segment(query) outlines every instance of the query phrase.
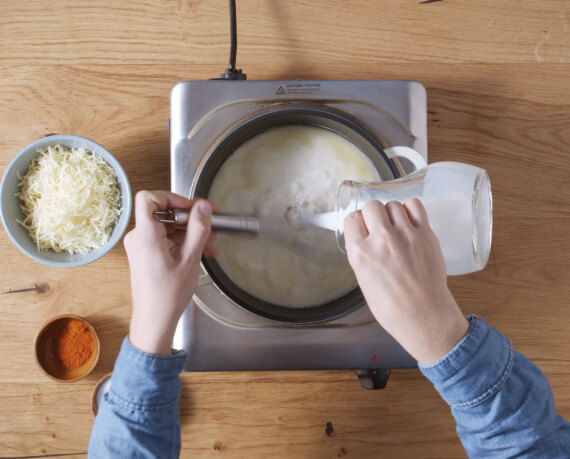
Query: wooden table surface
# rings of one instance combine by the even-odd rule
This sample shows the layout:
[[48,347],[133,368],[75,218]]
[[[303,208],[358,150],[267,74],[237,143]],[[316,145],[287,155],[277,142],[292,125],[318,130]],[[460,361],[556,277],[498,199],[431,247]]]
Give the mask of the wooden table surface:
[[[239,0],[238,4],[239,64],[251,79],[415,79],[427,86],[429,161],[460,160],[488,169],[493,186],[495,211],[493,248],[488,266],[483,272],[449,279],[449,284],[465,314],[478,313],[511,338],[513,345],[539,365],[550,379],[559,413],[570,418],[570,195],[567,187],[570,176],[570,79],[569,0],[485,0],[315,1]],[[169,189],[169,91],[180,80],[201,80],[218,76],[227,66],[229,43],[227,2],[211,0],[145,1],[0,1],[0,174],[22,147],[51,132],[82,135],[103,144],[119,159],[129,176],[134,192],[143,189]],[[182,456],[267,457],[465,457],[448,408],[418,370],[394,370],[385,391],[362,390],[353,371],[283,372],[182,374],[184,388],[181,402]],[[94,384],[111,369],[130,320],[130,297],[127,261],[122,243],[92,265],[68,270],[48,268],[24,257],[1,230],[0,323],[0,456],[85,456],[93,418],[89,402]],[[103,349],[99,365],[87,379],[65,386],[48,380],[33,363],[32,340],[39,326],[52,315],[73,312],[91,320],[100,334]]]

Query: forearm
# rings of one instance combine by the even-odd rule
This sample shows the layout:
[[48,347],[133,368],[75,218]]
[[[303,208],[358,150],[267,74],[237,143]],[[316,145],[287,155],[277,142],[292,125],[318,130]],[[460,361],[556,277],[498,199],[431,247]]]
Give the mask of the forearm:
[[494,456],[509,457],[519,455],[562,457],[570,450],[570,424],[556,414],[552,391],[544,374],[524,356],[514,350],[507,338],[491,327],[482,319],[470,317],[471,326],[466,336],[444,357],[432,365],[419,367],[432,382],[441,395],[450,405],[457,424],[457,431],[467,453],[472,457],[490,457]]
[[182,389],[179,375],[186,357],[185,353],[177,353],[170,356],[158,356],[145,353],[132,346],[126,337],[117,360],[111,380],[111,387],[101,403],[94,425],[89,446],[89,457],[178,457],[180,450],[180,433],[178,400]]

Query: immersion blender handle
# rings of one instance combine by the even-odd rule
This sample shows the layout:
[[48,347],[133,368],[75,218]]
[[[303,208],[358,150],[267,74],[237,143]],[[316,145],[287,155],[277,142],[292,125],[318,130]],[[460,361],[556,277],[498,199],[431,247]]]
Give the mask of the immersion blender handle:
[[[235,215],[212,214],[211,223],[212,230],[217,231],[241,232],[250,233],[259,233],[261,229],[260,221],[256,217]],[[153,217],[158,221],[167,224],[171,224],[182,228],[187,226],[190,214],[190,210],[175,209],[164,212],[154,212]]]
[[212,230],[217,231],[241,232],[252,233],[259,233],[261,230],[260,221],[255,217],[245,216],[244,216],[213,214],[211,224]]

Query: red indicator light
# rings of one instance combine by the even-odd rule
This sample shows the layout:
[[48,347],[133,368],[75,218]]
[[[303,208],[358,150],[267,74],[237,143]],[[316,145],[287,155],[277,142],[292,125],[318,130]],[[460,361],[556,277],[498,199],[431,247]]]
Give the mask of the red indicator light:
[[372,358],[373,361],[377,361],[378,359],[376,355],[375,354]]

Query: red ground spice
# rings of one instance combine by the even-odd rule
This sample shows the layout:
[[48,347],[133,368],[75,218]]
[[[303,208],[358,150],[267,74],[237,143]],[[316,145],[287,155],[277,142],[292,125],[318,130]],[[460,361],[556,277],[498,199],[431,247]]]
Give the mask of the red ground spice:
[[53,344],[55,356],[62,368],[67,369],[77,369],[84,365],[90,358],[95,350],[95,340],[88,326],[76,319],[70,319],[55,333]]

